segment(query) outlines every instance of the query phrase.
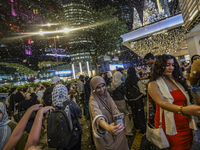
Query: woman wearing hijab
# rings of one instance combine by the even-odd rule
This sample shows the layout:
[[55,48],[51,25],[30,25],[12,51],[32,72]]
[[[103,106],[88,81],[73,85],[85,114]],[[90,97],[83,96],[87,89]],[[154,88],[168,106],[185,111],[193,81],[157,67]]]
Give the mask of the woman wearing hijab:
[[[80,107],[73,101],[70,101],[70,102],[66,107],[64,111],[66,112],[67,116],[71,118],[72,122],[71,126],[73,129],[73,136],[70,142],[67,147],[67,150],[81,150],[81,139],[82,129],[78,120],[79,116],[80,118],[82,114],[82,111]],[[54,107],[62,107],[63,103],[69,99],[67,99],[68,95],[68,91],[67,88],[63,85],[61,84],[59,84],[55,86],[52,93],[52,103]]]
[[[2,150],[4,148],[10,137],[12,132],[17,125],[17,123],[8,119],[8,115],[6,111],[6,107],[4,103],[0,102],[0,150]],[[20,150],[24,149],[26,142],[25,138],[25,134],[24,133],[22,137],[16,146],[15,148],[16,150]]]
[[128,114],[128,111],[126,102],[124,97],[125,97],[127,93],[126,90],[124,82],[121,80],[122,76],[121,72],[117,71],[113,76],[112,82],[111,85],[111,92],[112,90],[111,95],[112,99],[114,100],[120,112],[124,113],[125,117],[125,121],[127,129],[126,130],[126,135],[131,135],[129,136],[133,135],[132,130],[131,124],[130,121]]
[[126,139],[124,128],[124,125],[119,123],[120,124],[115,125],[114,121],[113,116],[117,114],[119,111],[115,103],[107,91],[105,80],[101,77],[97,76],[92,79],[90,83],[91,89],[91,94],[89,103],[89,107],[92,124],[94,141],[97,150],[129,150],[128,145]]

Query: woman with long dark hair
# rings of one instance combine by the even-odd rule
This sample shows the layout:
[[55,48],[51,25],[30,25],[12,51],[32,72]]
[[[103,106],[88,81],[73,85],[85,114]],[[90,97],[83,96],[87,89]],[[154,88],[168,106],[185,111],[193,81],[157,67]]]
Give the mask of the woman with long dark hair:
[[136,129],[140,129],[140,131],[142,134],[146,133],[146,125],[144,112],[143,97],[146,93],[144,90],[144,88],[141,81],[138,77],[136,73],[136,71],[134,67],[132,66],[128,68],[127,74],[127,78],[125,84],[127,91],[127,96],[130,107],[131,105],[133,120],[135,130]]
[[192,130],[196,128],[192,114],[193,115],[200,116],[200,107],[196,105],[189,105],[193,100],[193,98],[190,90],[189,90],[178,63],[175,57],[170,55],[164,55],[159,55],[155,63],[148,87],[148,92],[151,97],[156,103],[156,112],[154,120],[155,122],[155,128],[158,128],[160,125],[160,111],[162,114],[162,127],[165,133],[168,140],[170,146],[169,148],[173,150],[177,150],[182,149],[180,150],[190,149],[192,144],[193,135]]

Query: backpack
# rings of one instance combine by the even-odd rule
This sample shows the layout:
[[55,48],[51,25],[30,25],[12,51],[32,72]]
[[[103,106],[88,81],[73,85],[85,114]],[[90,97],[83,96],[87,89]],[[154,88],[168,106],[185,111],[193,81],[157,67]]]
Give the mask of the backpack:
[[57,109],[51,113],[47,120],[47,132],[48,146],[51,148],[66,148],[68,145],[73,135],[72,122],[70,112],[68,107],[68,110],[66,114],[65,109],[65,108],[70,106],[66,106],[72,101],[68,100],[63,103],[63,107]]

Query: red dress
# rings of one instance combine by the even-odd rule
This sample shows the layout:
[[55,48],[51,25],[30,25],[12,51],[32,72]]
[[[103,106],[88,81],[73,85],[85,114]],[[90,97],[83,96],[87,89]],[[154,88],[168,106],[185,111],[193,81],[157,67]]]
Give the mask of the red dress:
[[[166,135],[167,138],[170,145],[169,149],[170,148],[172,150],[182,150],[191,149],[192,142],[193,138],[193,134],[191,129],[189,128],[189,124],[186,115],[181,115],[177,113],[174,113],[175,125],[176,125],[177,133],[177,134],[172,136],[168,135]],[[178,90],[177,90],[170,92],[174,100],[173,104],[180,106],[183,106],[183,102],[187,101],[185,96],[181,91],[179,88]],[[159,105],[156,104],[156,112],[154,120],[155,122],[155,128],[158,128],[160,124],[159,122],[160,120],[160,109]],[[165,126],[164,113],[163,111],[162,118],[162,127],[165,133]]]

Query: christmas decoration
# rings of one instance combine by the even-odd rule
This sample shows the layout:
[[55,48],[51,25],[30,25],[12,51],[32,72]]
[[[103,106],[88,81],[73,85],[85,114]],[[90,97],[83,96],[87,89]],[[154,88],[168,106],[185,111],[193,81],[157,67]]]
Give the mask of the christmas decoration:
[[173,52],[177,49],[179,44],[186,38],[186,31],[184,27],[180,27],[173,29],[166,32],[162,32],[158,34],[155,34],[140,40],[136,41],[130,43],[131,46],[133,51],[139,55],[139,56],[144,57],[144,55],[150,52],[154,54],[155,55],[159,55],[167,53]]

